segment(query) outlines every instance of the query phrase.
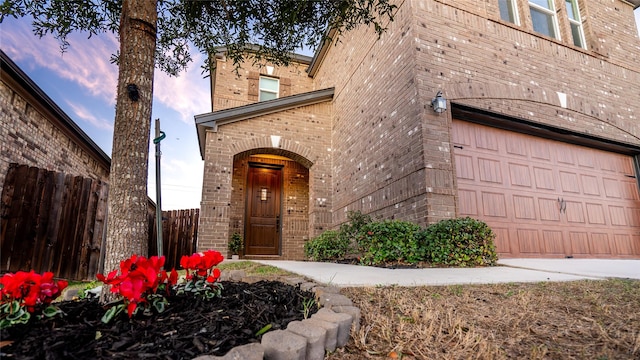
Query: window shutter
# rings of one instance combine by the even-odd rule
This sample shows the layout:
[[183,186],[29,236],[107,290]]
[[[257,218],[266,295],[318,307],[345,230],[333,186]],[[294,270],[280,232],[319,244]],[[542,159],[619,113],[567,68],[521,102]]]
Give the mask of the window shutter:
[[282,97],[290,96],[291,94],[291,79],[289,78],[280,78],[279,96]]
[[248,81],[248,100],[257,102],[258,101],[259,91],[259,73],[257,72],[249,72],[248,77],[247,75]]

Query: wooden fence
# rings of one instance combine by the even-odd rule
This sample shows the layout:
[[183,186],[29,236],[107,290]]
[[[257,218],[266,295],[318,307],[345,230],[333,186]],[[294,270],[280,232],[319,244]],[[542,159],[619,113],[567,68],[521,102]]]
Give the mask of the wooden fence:
[[[179,262],[182,255],[190,255],[196,251],[196,246],[198,229],[199,209],[188,209],[182,210],[163,211],[162,215],[163,225],[163,254],[165,257],[165,269],[180,268]],[[150,231],[149,254],[157,254],[157,248],[155,217],[149,222],[154,226]]]
[[[102,181],[58,173],[23,165],[11,164],[7,173],[0,200],[0,272],[9,272],[34,270],[38,272],[51,271],[58,277],[76,280],[94,279],[98,269],[106,226],[108,184]],[[167,258],[165,268],[179,268],[179,260],[182,255],[191,254],[196,248],[199,210],[163,211],[163,253]],[[150,201],[149,214],[149,255],[157,254],[154,205]]]

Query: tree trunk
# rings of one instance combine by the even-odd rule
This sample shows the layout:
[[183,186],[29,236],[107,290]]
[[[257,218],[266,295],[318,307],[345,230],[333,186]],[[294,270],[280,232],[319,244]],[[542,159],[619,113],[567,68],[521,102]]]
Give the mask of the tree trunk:
[[148,246],[148,229],[147,216],[148,206],[147,185],[150,130],[155,59],[157,8],[156,0],[124,0],[122,9],[119,33],[120,39],[119,72],[113,142],[108,203],[108,223],[104,267],[104,275],[119,267],[119,263],[133,254],[147,256]]

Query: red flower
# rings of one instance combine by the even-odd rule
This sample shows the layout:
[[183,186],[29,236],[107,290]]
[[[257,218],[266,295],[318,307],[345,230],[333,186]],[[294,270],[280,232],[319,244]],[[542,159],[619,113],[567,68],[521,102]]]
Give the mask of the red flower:
[[15,301],[19,302],[20,306],[25,306],[29,312],[34,312],[41,309],[45,306],[50,304],[53,300],[59,296],[68,283],[62,280],[56,282],[53,278],[53,273],[47,272],[41,275],[33,271],[27,272],[19,271],[15,274],[7,273],[0,278],[0,303]]
[[[199,277],[207,277],[208,280],[211,275],[212,268],[222,262],[224,258],[220,252],[212,250],[208,250],[203,253],[195,253],[190,256],[182,256],[180,263],[181,267],[187,270],[186,280],[191,280],[195,276],[191,273],[194,272]],[[217,280],[219,275],[212,278]],[[210,282],[216,281],[214,280]]]

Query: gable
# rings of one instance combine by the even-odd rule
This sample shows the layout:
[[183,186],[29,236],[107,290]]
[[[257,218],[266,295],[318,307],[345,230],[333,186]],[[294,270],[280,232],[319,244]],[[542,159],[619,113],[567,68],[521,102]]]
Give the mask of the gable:
[[202,158],[204,159],[205,147],[205,134],[207,130],[217,131],[218,126],[249,119],[265,115],[284,111],[295,108],[333,100],[334,88],[325,89],[308,92],[242,106],[198,115],[195,116],[195,121],[199,145]]

